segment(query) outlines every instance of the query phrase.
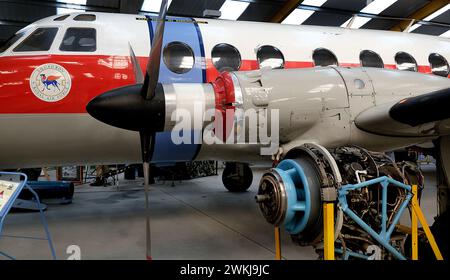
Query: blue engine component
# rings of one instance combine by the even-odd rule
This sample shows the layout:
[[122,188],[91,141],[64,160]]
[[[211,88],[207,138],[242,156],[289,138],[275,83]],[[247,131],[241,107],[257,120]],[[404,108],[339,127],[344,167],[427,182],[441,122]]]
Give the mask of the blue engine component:
[[311,214],[311,193],[310,184],[304,170],[299,163],[294,160],[286,159],[279,163],[279,165],[263,176],[260,183],[260,187],[256,199],[260,206],[260,208],[268,222],[277,226],[283,224],[286,230],[291,234],[297,234],[303,231],[307,225]]
[[281,177],[286,191],[287,207],[284,222],[285,229],[292,234],[297,234],[303,231],[308,221],[311,210],[311,198],[309,186],[306,176],[301,166],[293,160],[287,159],[289,160],[283,160],[275,169]]

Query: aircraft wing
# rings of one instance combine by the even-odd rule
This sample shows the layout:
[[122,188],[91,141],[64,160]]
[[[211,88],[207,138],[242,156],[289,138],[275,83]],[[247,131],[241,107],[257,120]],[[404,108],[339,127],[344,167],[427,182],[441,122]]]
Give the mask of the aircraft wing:
[[370,133],[389,136],[410,137],[425,137],[445,135],[450,134],[450,88],[447,88],[413,97],[403,99],[399,101],[382,104],[372,107],[360,113],[355,119],[355,124],[358,128]]

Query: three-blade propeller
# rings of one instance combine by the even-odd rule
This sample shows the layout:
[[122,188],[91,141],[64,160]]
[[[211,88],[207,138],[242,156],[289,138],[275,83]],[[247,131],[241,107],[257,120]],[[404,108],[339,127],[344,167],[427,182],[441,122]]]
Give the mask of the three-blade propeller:
[[164,126],[165,110],[165,101],[162,86],[158,83],[162,48],[168,1],[163,0],[161,4],[155,35],[152,41],[145,77],[142,72],[135,54],[130,44],[130,57],[136,81],[136,84],[114,89],[104,93],[96,97],[90,101],[86,108],[89,114],[98,120],[113,126],[129,130],[138,131],[140,135],[141,148],[144,173],[145,198],[146,206],[146,253],[147,259],[151,259],[150,217],[149,216],[149,200],[148,196],[149,190],[151,152],[153,149],[156,133],[163,130]]

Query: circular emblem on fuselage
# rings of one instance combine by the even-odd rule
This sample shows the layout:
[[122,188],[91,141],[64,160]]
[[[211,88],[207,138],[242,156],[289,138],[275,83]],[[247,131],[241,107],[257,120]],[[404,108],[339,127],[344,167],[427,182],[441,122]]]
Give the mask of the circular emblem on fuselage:
[[69,94],[71,87],[71,78],[67,70],[63,67],[57,64],[49,63],[38,66],[32,73],[30,79],[30,87],[34,95],[41,100],[48,102],[55,102],[59,101],[63,99]]

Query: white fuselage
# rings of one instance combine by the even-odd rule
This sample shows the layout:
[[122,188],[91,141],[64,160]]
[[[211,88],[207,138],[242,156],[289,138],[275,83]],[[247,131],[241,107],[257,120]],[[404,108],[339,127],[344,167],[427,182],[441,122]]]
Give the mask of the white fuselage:
[[[443,88],[450,87],[449,80],[432,74],[429,59],[430,54],[436,53],[446,59],[450,59],[450,40],[432,36],[395,32],[327,27],[285,25],[266,23],[241,22],[205,19],[184,19],[185,22],[167,22],[163,46],[171,42],[182,42],[193,48],[194,60],[192,69],[183,75],[171,72],[162,60],[160,82],[164,84],[177,83],[206,83],[215,81],[219,73],[215,67],[212,52],[216,45],[224,43],[234,46],[241,58],[239,71],[234,74],[240,78],[240,86],[249,105],[251,97],[244,71],[258,70],[257,49],[266,45],[274,46],[283,54],[285,68],[309,68],[303,72],[274,70],[264,82],[276,89],[271,92],[269,107],[281,106],[280,127],[284,129],[280,134],[284,149],[289,149],[305,142],[315,142],[328,147],[350,144],[356,144],[375,150],[390,150],[428,141],[436,136],[398,137],[377,135],[365,132],[354,126],[354,118],[362,111],[372,106]],[[149,19],[141,15],[90,13],[96,15],[96,21],[74,21],[75,13],[62,21],[54,21],[55,16],[39,21],[23,29],[25,35],[0,55],[0,168],[24,167],[49,165],[133,163],[140,161],[139,138],[137,133],[111,127],[92,118],[85,110],[86,104],[94,97],[114,88],[135,83],[130,57],[130,45],[139,59],[141,69],[145,70],[154,23],[149,25]],[[173,151],[162,138],[156,145],[158,161],[182,161],[212,159],[228,161],[253,161],[270,160],[270,156],[259,156],[259,145],[204,145]],[[30,87],[33,71],[49,63],[63,66],[71,78],[71,88],[61,100],[53,101],[39,99]],[[314,50],[324,48],[334,54],[341,67],[361,67],[360,54],[364,49],[377,53],[388,70],[371,69],[349,70],[342,68],[314,68]],[[63,51],[60,47],[67,29],[74,28],[92,28],[96,30],[96,49],[92,51]],[[18,52],[14,51],[36,28],[58,28],[50,50]],[[406,52],[414,58],[419,74],[397,70],[396,56],[397,52]],[[319,99],[306,99],[300,93],[319,87]],[[363,79],[367,87],[363,90],[352,90],[353,78]],[[205,103],[215,99],[212,92],[204,93]],[[302,122],[301,118],[312,118],[307,122]],[[298,90],[286,90],[287,86]],[[185,103],[193,99],[185,98]]]

